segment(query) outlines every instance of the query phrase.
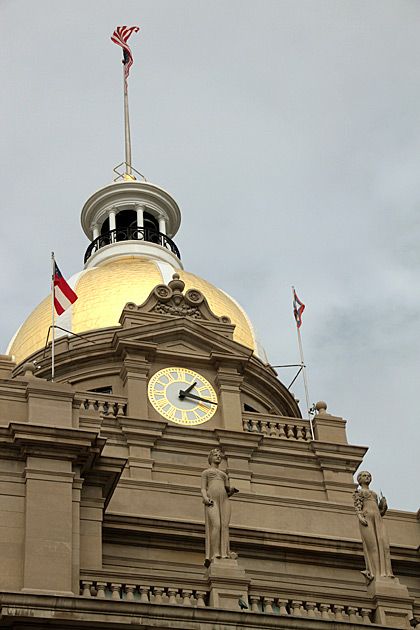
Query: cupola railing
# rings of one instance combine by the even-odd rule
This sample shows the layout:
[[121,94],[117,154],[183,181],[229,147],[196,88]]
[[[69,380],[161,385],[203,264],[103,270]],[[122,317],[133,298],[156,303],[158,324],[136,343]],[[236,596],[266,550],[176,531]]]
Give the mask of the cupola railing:
[[93,253],[97,252],[101,248],[114,243],[124,241],[144,241],[156,244],[168,249],[180,259],[180,253],[174,241],[164,234],[150,227],[128,227],[124,228],[119,228],[111,230],[102,234],[92,241],[85,253],[84,260],[85,264]]

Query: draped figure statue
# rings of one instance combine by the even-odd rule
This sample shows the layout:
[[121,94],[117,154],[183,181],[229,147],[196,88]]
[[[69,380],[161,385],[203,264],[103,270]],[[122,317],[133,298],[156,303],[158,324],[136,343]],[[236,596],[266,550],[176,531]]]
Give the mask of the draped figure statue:
[[367,471],[361,471],[357,477],[360,488],[354,492],[354,504],[359,523],[366,565],[366,569],[362,572],[368,583],[377,578],[394,578],[391,563],[389,542],[385,526],[382,518],[385,514],[388,508],[386,499],[381,495],[379,502],[376,493],[369,489],[372,478],[371,474]]
[[237,558],[236,554],[230,553],[229,534],[229,527],[231,512],[231,508],[229,498],[239,490],[230,486],[228,475],[223,471],[219,469],[220,464],[224,458],[224,455],[218,447],[210,451],[208,458],[210,466],[202,472],[201,481],[201,490],[205,512],[205,538],[206,550],[205,567],[210,566],[212,560],[216,558]]

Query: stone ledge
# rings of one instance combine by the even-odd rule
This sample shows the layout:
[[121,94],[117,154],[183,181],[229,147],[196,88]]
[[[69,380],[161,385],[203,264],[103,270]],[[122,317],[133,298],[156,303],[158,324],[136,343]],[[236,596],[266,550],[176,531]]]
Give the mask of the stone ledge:
[[[42,624],[51,628],[68,628],[70,622],[79,628],[88,627],[92,630],[98,630],[106,628],[122,629],[128,627],[161,628],[177,630],[239,630],[264,630],[283,628],[289,630],[317,630],[334,629],[349,630],[360,628],[360,624],[303,618],[285,617],[263,613],[237,612],[213,608],[194,608],[165,605],[120,602],[111,600],[97,600],[88,598],[2,592],[0,596],[0,627],[25,628]],[[385,626],[371,624],[376,628],[385,628]]]

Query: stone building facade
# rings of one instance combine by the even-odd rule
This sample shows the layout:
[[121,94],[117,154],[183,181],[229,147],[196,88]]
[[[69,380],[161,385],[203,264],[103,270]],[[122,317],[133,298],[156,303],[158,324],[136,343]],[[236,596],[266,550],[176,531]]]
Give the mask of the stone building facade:
[[[85,256],[85,268],[70,280],[79,300],[56,321],[55,376],[51,381],[51,344],[43,350],[50,319],[50,298],[46,298],[25,321],[0,360],[0,628],[145,628],[195,630],[294,628],[310,630],[376,624],[389,627],[410,627],[420,615],[419,524],[416,514],[391,510],[385,516],[395,578],[365,580],[364,551],[353,499],[355,471],[361,466],[367,447],[348,444],[344,418],[330,414],[325,403],[319,402],[312,427],[301,415],[298,404],[270,366],[245,311],[221,290],[184,269],[173,239],[180,225],[180,208],[166,191],[145,181],[118,181],[96,192],[82,209],[82,226],[91,242]],[[232,557],[215,559],[205,567],[205,520],[200,485],[210,449],[220,448],[226,456],[223,466],[238,491],[231,499],[230,542]],[[188,399],[186,384],[201,400]]]

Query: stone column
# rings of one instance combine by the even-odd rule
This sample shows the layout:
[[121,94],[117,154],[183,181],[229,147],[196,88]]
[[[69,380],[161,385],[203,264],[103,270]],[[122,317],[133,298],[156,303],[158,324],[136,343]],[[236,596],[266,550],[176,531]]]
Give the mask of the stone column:
[[99,228],[97,224],[93,224],[92,227],[92,240],[94,240],[99,237]]
[[115,230],[116,228],[116,209],[114,206],[109,212],[109,216],[108,214],[109,220],[109,227],[110,231]]
[[159,232],[162,234],[166,235],[166,221],[164,217],[159,217]]
[[144,227],[144,211],[145,209],[143,205],[138,204],[134,207],[136,208],[137,216],[137,227],[141,229],[142,228]]

